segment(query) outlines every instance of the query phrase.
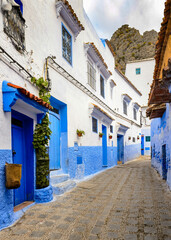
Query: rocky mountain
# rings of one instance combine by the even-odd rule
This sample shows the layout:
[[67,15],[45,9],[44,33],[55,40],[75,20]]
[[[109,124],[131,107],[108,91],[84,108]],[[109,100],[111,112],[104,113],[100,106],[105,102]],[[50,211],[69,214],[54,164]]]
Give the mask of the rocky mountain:
[[116,54],[116,65],[120,68],[123,73],[125,72],[125,67],[127,62],[130,61],[138,60],[143,59],[150,58],[154,57],[155,53],[155,44],[157,40],[158,35],[156,31],[154,30],[144,32],[142,36],[139,31],[137,29],[129,27],[127,24],[122,26],[111,36],[110,42]]

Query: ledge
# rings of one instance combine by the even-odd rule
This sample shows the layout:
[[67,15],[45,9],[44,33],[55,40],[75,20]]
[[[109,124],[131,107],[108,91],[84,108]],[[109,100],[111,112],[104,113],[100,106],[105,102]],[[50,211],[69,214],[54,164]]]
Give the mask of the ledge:
[[56,0],[56,5],[57,19],[60,15],[63,18],[72,31],[74,35],[75,39],[82,30],[84,30],[84,29],[83,25],[82,25],[73,9],[67,0]]

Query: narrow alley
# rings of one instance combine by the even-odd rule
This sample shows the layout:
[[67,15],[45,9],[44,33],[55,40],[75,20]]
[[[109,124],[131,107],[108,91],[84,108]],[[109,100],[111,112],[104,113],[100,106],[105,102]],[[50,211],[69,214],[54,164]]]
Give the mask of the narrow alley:
[[25,214],[15,225],[0,232],[0,239],[20,240],[37,239],[61,239],[65,240],[94,239],[119,239],[132,240],[136,239],[153,240],[167,240],[171,239],[171,194],[164,180],[161,179],[156,171],[151,166],[151,162],[146,158],[141,158],[107,170],[86,181],[79,183],[76,188],[60,197],[55,201],[44,204],[37,204],[29,209]]

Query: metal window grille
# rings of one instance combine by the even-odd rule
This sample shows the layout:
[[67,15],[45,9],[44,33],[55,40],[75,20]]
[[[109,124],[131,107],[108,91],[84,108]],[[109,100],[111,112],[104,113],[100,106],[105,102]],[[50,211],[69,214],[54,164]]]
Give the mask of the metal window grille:
[[97,118],[96,120],[93,116],[92,118],[92,131],[97,133],[98,129],[97,128]]
[[72,64],[72,38],[68,31],[66,30],[64,26],[62,26],[62,54],[64,58],[68,61],[68,63]]
[[137,111],[134,107],[133,109],[133,114],[134,120],[137,120]]
[[25,49],[25,21],[20,10],[20,7],[18,6],[13,6],[11,11],[5,11],[3,12],[4,24],[4,31],[10,38],[15,48],[19,51],[24,51]]
[[127,103],[124,99],[123,102],[123,113],[127,115]]
[[103,98],[104,98],[104,79],[100,74],[100,93]]
[[96,89],[96,71],[92,64],[88,61],[87,64],[87,69],[88,79],[88,83],[95,91]]

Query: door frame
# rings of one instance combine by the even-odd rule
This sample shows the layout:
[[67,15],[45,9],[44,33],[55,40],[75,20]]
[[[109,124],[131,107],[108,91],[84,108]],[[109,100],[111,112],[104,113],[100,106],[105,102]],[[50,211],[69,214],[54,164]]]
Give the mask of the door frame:
[[[25,174],[24,178],[25,190],[25,201],[33,201],[34,199],[35,178],[35,172],[34,151],[32,143],[33,141],[33,119],[21,113],[14,110],[12,110],[11,119],[14,118],[23,122],[23,144],[24,154],[23,152],[24,160],[24,170]],[[12,130],[11,132],[11,145],[13,148]],[[13,127],[13,124],[11,124],[11,131]],[[14,196],[15,194],[15,188],[14,190]]]

